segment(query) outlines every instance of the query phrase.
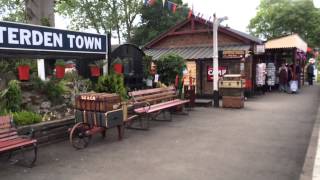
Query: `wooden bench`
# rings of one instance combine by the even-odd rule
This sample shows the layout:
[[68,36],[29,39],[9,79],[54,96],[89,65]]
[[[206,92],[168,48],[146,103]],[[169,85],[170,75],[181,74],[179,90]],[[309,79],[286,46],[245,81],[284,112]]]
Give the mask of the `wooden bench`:
[[[135,91],[129,92],[129,95],[132,99],[134,105],[133,108],[134,113],[138,115],[139,117],[143,117],[147,120],[145,125],[141,124],[140,122],[140,126],[145,126],[141,128],[143,129],[148,129],[149,125],[148,121],[150,117],[154,119],[162,112],[165,110],[169,111],[171,109],[175,107],[182,106],[189,102],[189,100],[185,100],[179,99],[178,100],[176,91],[174,87],[167,87],[163,88],[157,88],[142,90]],[[169,112],[170,116],[170,121],[171,119],[171,112]]]
[[[32,167],[35,163],[37,159],[37,140],[30,138],[32,137],[24,136],[19,136],[17,130],[14,125],[13,121],[12,116],[8,115],[6,116],[0,116],[0,154],[7,152],[9,152],[9,158],[11,158],[12,152],[18,150],[24,150],[24,148],[29,147],[33,147],[34,152],[34,156],[32,160],[26,164],[27,166]],[[32,135],[33,137],[33,133],[31,133]]]

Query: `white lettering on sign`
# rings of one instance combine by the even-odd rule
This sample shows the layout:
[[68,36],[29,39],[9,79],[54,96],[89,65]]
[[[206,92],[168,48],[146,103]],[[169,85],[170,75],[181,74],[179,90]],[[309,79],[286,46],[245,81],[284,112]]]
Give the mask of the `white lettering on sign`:
[[73,48],[73,40],[75,37],[75,35],[67,35],[68,40],[69,38],[70,48]]
[[20,44],[25,45],[23,44],[31,45],[31,40],[30,42],[31,36],[31,32],[29,30],[25,29],[20,29]]
[[44,46],[51,47],[53,46],[52,39],[52,33],[50,32],[44,32]]
[[56,47],[63,47],[63,40],[62,35],[60,32],[59,34],[53,33],[53,46]]
[[84,36],[84,40],[86,45],[86,49],[93,49],[94,42],[94,38],[92,37],[90,37]]
[[3,37],[4,31],[7,31],[7,28],[5,27],[0,27],[0,43],[3,43],[4,42]]
[[8,28],[8,43],[11,44],[19,44],[19,40],[17,38],[17,33],[20,31],[16,28]]
[[95,49],[97,49],[101,50],[101,46],[102,48],[101,43],[101,38],[95,38]]
[[82,36],[77,36],[76,39],[76,44],[77,48],[82,49],[84,45],[84,41]]
[[43,42],[43,37],[41,33],[42,32],[36,31],[38,30],[33,30],[32,33],[32,44],[36,46],[40,46]]
[[[208,81],[212,81],[213,79],[213,68],[210,66],[208,66],[207,69],[207,79]],[[219,68],[218,66],[218,73],[219,77],[220,77],[227,73],[227,67],[220,66]]]

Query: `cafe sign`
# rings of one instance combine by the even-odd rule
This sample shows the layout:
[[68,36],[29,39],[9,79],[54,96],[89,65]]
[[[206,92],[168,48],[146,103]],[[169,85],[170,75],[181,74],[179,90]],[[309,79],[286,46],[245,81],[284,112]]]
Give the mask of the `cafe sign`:
[[60,52],[83,53],[106,54],[107,50],[107,37],[103,35],[88,33],[79,32],[66,30],[62,30],[48,27],[25,24],[0,21],[0,50],[16,50],[31,51]]
[[222,58],[243,58],[245,55],[245,51],[241,50],[226,50],[222,52],[224,53],[223,54]]
[[[211,66],[207,66],[207,81],[212,81],[213,79],[213,67]],[[218,73],[219,77],[221,77],[225,74],[227,73],[227,67],[223,66],[219,66],[221,67],[218,67]]]

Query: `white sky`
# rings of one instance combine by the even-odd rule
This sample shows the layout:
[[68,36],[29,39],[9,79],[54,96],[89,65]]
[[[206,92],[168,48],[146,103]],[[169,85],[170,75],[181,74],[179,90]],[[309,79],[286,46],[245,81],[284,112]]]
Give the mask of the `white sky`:
[[251,18],[253,18],[256,14],[256,10],[259,5],[260,1],[261,0],[183,0],[183,2],[188,3],[189,7],[191,8],[193,4],[193,9],[196,15],[199,13],[203,13],[205,18],[207,19],[214,14],[215,12],[217,17],[222,17],[227,16],[229,19],[221,24],[228,24],[228,26],[232,28],[243,32],[247,32],[247,27]]
[[[251,18],[253,18],[256,14],[256,10],[261,0],[183,0],[184,3],[187,3],[190,8],[193,6],[194,14],[197,15],[198,13],[203,14],[203,18],[209,19],[210,15],[212,17],[213,13],[216,13],[217,17],[227,16],[228,20],[225,21],[221,24],[226,25],[232,28],[243,32],[247,32],[247,27]],[[56,28],[66,29],[69,22],[68,20],[56,14]],[[112,39],[112,44],[117,43],[116,39]],[[87,32],[95,32],[89,29],[88,28]]]

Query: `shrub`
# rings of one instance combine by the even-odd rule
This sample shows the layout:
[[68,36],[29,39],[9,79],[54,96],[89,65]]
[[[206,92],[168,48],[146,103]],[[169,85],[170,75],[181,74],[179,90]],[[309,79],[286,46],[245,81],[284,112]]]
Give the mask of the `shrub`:
[[56,60],[55,65],[56,66],[63,66],[64,68],[65,64],[65,61],[63,60]]
[[37,123],[41,122],[42,118],[41,115],[38,114],[30,111],[19,111],[21,112],[17,112],[13,113],[13,119],[15,124],[19,126],[24,125],[28,125]]
[[127,91],[124,84],[124,80],[122,75],[119,75],[115,73],[111,72],[109,75],[105,76],[100,76],[97,83],[96,87],[96,91],[99,92],[116,93],[120,95],[120,96],[123,100],[128,99],[127,95]]
[[1,100],[4,107],[1,107],[8,110],[14,112],[20,111],[22,102],[22,94],[20,86],[18,81],[16,80],[11,80],[8,85],[8,88],[1,92]]
[[62,102],[63,100],[63,94],[67,93],[69,90],[65,83],[67,82],[63,81],[60,81],[53,79],[45,83],[44,90],[43,90],[47,95],[49,100],[54,103],[57,104]]
[[157,61],[155,61],[155,62],[157,66],[157,72],[160,76],[160,80],[167,85],[173,84],[175,81],[176,74],[177,76],[178,74],[180,78],[178,79],[181,79],[183,70],[186,66],[185,60],[180,56],[173,54],[169,54],[164,56],[163,56]]

